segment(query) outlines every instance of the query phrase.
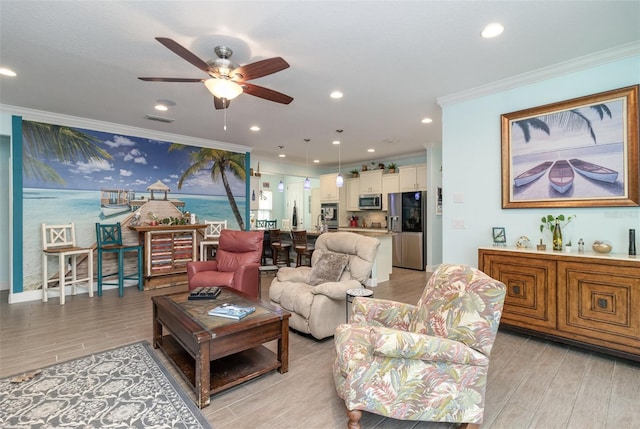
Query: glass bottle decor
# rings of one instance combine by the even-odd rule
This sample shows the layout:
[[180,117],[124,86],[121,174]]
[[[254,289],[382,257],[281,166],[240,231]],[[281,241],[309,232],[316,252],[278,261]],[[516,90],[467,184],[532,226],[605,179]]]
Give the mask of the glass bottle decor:
[[629,229],[629,255],[631,256],[635,256],[636,254],[635,232],[635,229]]
[[297,212],[296,202],[294,199],[294,202],[292,214],[292,226],[295,228],[297,228],[298,223]]
[[553,250],[556,251],[562,251],[563,242],[562,237],[562,233],[560,225],[558,220],[556,218],[555,225],[553,232]]

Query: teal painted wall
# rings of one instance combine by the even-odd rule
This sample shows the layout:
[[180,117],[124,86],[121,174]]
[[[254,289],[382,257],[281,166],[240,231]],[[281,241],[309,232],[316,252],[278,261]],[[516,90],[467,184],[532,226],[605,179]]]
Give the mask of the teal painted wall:
[[0,137],[0,290],[5,290],[9,289],[9,243],[10,231],[9,202],[10,194],[9,190],[10,176],[9,160],[10,154],[10,137],[2,134]]
[[[547,214],[576,214],[578,219],[571,223],[565,233],[568,239],[577,240],[582,237],[589,248],[595,240],[607,239],[613,243],[614,252],[627,253],[629,228],[640,229],[640,207],[618,207],[561,209],[501,209],[501,140],[500,115],[520,110],[633,85],[640,83],[640,54],[631,57],[485,96],[443,107],[443,185],[445,192],[443,220],[443,262],[455,262],[477,266],[477,247],[492,245],[491,228],[495,226],[506,227],[508,244],[513,246],[518,236],[525,235],[535,242],[543,237],[538,228],[540,218]],[[453,221],[464,220],[465,229],[453,229]],[[464,201],[458,203],[453,200],[456,195]]]

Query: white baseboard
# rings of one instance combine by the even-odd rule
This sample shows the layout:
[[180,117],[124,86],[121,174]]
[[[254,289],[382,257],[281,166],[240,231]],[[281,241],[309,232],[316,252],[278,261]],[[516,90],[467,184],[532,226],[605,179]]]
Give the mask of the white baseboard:
[[[36,290],[31,290],[18,293],[10,293],[8,296],[8,303],[10,304],[42,300],[42,289],[38,289]],[[59,297],[59,291],[55,290],[49,290],[49,300]],[[88,294],[88,291],[86,287],[79,286],[77,289],[77,295],[82,294]],[[137,286],[137,282],[133,280],[131,281],[125,281],[124,287],[128,287]],[[103,285],[103,291],[113,289],[117,289],[117,285]],[[65,296],[70,296],[72,291],[72,286],[65,286]],[[97,296],[97,284],[94,284],[94,296]]]
[[0,281],[0,291],[3,290],[8,290],[10,289],[9,282],[7,281]]

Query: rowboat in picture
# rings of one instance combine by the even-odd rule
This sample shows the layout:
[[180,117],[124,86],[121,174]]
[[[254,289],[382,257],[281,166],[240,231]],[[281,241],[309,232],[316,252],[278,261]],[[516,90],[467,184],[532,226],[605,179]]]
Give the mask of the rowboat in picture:
[[549,178],[551,185],[557,192],[561,193],[565,193],[573,184],[575,174],[572,168],[569,163],[565,160],[559,160],[554,163],[549,172]]
[[104,217],[114,216],[114,215],[131,210],[130,201],[135,199],[135,192],[131,190],[113,189],[101,189],[101,210]]
[[618,172],[609,168],[588,162],[578,159],[570,159],[569,162],[576,172],[588,178],[609,183],[613,183],[617,180]]
[[536,180],[542,176],[549,168],[554,162],[546,161],[522,173],[514,178],[514,183],[517,187],[525,185],[530,183]]

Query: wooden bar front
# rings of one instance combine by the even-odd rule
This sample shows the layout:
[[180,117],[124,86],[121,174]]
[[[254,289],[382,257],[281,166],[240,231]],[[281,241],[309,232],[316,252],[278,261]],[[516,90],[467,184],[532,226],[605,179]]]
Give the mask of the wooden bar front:
[[128,226],[139,233],[139,242],[144,246],[144,267],[143,271],[144,279],[144,290],[187,284],[186,266],[187,262],[198,260],[197,248],[198,238],[198,231],[206,228],[206,224],[189,224],[185,225],[154,225]]

